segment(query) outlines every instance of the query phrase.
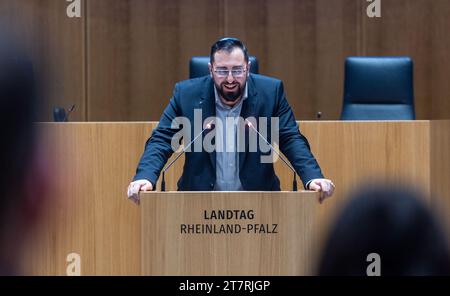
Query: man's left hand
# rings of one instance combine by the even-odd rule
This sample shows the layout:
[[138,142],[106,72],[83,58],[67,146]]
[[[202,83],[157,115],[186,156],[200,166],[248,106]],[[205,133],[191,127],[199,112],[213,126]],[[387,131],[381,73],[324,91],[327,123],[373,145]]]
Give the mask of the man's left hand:
[[333,192],[334,192],[335,186],[331,180],[327,179],[313,179],[309,184],[309,190],[320,192],[319,202],[321,203],[327,198],[331,196],[332,196]]

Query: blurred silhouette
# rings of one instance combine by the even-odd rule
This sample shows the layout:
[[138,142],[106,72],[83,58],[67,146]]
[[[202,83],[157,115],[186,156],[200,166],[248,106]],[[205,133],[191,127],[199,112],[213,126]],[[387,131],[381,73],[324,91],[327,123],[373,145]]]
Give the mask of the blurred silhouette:
[[47,173],[44,160],[41,156],[34,121],[37,108],[37,97],[35,79],[31,62],[19,48],[13,45],[13,39],[0,32],[0,133],[2,137],[2,143],[0,147],[0,161],[1,165],[0,176],[0,274],[16,274],[20,272],[19,265],[22,245],[32,227],[36,223],[42,208],[46,190]]
[[325,244],[318,270],[319,275],[353,275],[366,276],[368,267],[373,261],[367,261],[369,254],[374,253],[379,254],[380,264],[380,275],[450,275],[449,249],[445,235],[433,213],[423,204],[424,198],[420,194],[409,189],[380,184],[376,187],[369,186],[353,194],[350,200],[338,217]]

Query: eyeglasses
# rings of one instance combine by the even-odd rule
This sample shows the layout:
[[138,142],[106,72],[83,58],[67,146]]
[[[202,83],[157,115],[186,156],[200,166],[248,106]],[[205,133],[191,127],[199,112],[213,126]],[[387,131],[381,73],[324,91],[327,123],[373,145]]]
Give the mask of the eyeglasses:
[[221,78],[227,77],[231,71],[232,76],[236,78],[237,77],[243,77],[247,70],[244,68],[237,68],[235,69],[230,70],[226,69],[215,69],[214,71],[218,77],[223,77]]

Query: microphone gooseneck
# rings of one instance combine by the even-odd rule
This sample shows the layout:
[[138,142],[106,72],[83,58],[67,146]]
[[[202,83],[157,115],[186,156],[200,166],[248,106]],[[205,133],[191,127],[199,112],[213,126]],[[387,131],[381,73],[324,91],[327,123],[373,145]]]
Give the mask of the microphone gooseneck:
[[66,122],[68,118],[71,113],[75,108],[75,104],[73,104],[68,111],[65,116],[63,120],[63,122]]
[[271,149],[273,151],[277,154],[280,158],[290,169],[293,173],[293,183],[292,190],[294,191],[298,191],[297,184],[296,175],[297,175],[295,170],[288,161],[284,159],[284,158],[268,141],[253,125],[251,122],[246,119],[247,126],[248,126],[254,130],[265,142]]
[[203,133],[205,130],[210,129],[211,129],[212,125],[212,124],[214,120],[211,120],[199,134],[183,148],[182,152],[177,155],[162,171],[161,190],[163,193],[165,190],[165,173],[189,148]]

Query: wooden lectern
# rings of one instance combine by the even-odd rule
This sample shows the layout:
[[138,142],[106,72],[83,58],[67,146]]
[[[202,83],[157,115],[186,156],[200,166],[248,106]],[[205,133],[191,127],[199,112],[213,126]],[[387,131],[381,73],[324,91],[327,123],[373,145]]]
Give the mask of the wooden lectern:
[[141,270],[143,275],[311,275],[314,271],[317,254],[318,211],[320,206],[318,199],[318,193],[310,191],[300,191],[298,192],[151,192],[141,193],[141,233],[142,259]]

